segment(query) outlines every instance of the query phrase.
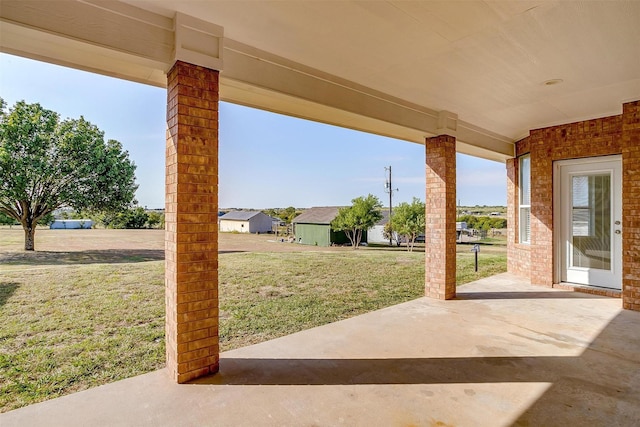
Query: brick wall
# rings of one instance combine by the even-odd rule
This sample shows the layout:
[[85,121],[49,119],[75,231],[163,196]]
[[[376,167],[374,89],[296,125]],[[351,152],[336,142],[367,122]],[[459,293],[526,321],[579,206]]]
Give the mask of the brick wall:
[[629,309],[640,311],[640,101],[628,103],[623,105],[622,128],[623,185],[623,216],[622,220],[623,254],[623,307]]
[[518,244],[518,221],[517,217],[518,195],[518,159],[512,159],[507,162],[508,219],[509,223],[508,241],[509,271],[526,276],[528,272],[533,284],[552,286],[554,281],[554,257],[559,256],[553,249],[553,161],[622,154],[623,192],[622,236],[623,240],[623,308],[640,311],[640,120],[640,101],[623,104],[623,115],[590,120],[530,131],[530,136],[516,143],[516,155],[530,154],[532,187],[531,202],[531,246]]
[[527,142],[530,146],[531,164],[531,265],[531,281],[535,284],[552,286],[554,281],[553,208],[553,161],[619,154],[621,153],[621,116],[608,117],[541,129],[531,131]]
[[448,299],[455,298],[456,292],[456,184],[456,141],[454,137],[444,135],[426,139],[426,211],[425,256],[425,292],[426,296],[439,299]]
[[219,358],[218,331],[218,280],[217,271],[218,154],[218,72],[178,61],[168,73],[168,84],[166,164],[165,248],[166,342],[167,370],[179,384],[217,371]]

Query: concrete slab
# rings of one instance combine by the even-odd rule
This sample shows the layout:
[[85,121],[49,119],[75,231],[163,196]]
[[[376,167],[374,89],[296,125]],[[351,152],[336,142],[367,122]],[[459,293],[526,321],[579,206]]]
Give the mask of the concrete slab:
[[424,298],[249,347],[222,353],[220,374],[185,385],[174,384],[162,370],[5,413],[0,416],[1,427],[20,426],[228,426],[474,426],[545,425],[634,426],[640,419],[640,313],[621,310],[621,300],[573,292],[531,286],[514,276],[505,274],[460,286],[458,300],[440,301]]

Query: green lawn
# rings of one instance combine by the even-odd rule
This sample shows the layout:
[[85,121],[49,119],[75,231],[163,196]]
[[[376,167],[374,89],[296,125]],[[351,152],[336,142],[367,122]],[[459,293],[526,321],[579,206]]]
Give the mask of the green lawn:
[[[39,265],[39,253],[24,257],[9,257],[0,270],[0,412],[158,369],[164,365],[164,296],[163,261],[150,258],[80,257],[78,263],[61,260],[63,265],[54,265],[51,252],[42,255],[46,261]],[[220,255],[220,334],[222,351],[259,342],[417,298],[424,294],[424,253],[368,249],[355,251],[272,253],[224,253]],[[468,247],[461,247],[458,254],[458,284],[506,271],[505,248],[492,248],[481,254],[480,273],[473,272],[473,256]]]

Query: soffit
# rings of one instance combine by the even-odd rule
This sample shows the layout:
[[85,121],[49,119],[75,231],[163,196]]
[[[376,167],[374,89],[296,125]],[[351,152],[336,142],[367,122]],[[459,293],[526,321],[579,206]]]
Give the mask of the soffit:
[[[170,17],[177,11],[223,26],[227,38],[237,41],[424,107],[438,111],[445,110],[457,113],[460,119],[513,139],[525,136],[531,128],[621,113],[621,102],[640,98],[640,2],[491,1],[432,1],[416,2],[394,1],[365,2],[357,1],[279,1],[213,1],[129,1],[136,6]],[[542,83],[551,79],[563,79],[563,84],[547,86]]]

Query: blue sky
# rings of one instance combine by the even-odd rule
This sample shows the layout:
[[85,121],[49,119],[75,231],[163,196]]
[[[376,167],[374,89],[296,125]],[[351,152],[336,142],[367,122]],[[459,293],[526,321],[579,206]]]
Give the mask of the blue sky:
[[[223,102],[220,106],[219,177],[219,202],[221,208],[305,207],[349,204],[352,198],[372,193],[388,205],[388,196],[384,190],[386,167],[391,166],[393,170],[394,204],[415,198],[425,199],[425,146],[275,114]],[[166,90],[43,63],[0,53],[0,95],[11,107],[16,101],[39,102],[43,107],[59,112],[62,118],[83,116],[105,132],[105,138],[120,140],[137,166],[136,175],[138,184],[137,199],[140,205],[155,208],[164,208],[164,163]],[[506,205],[506,176],[504,164],[458,154],[457,161],[457,199],[464,205]]]

